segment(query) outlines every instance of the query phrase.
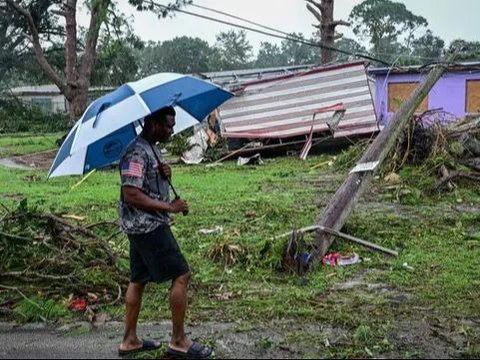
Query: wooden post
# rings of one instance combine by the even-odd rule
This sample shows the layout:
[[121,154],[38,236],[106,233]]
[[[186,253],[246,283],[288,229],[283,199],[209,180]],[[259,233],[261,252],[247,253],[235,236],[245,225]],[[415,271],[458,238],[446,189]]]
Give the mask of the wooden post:
[[[371,163],[370,170],[351,172],[345,181],[337,191],[328,204],[323,213],[317,220],[316,225],[339,231],[342,228],[351,212],[373,177],[376,171],[394,147],[398,138],[402,135],[405,127],[417,108],[428,94],[432,88],[441,77],[449,64],[453,62],[458,54],[457,50],[447,58],[445,63],[435,66],[424,80],[403,104],[390,121],[388,125],[383,129],[365,152],[363,156],[357,165],[367,164]],[[323,257],[327,252],[333,241],[332,235],[325,232],[320,232],[315,241],[317,249],[315,259]]]

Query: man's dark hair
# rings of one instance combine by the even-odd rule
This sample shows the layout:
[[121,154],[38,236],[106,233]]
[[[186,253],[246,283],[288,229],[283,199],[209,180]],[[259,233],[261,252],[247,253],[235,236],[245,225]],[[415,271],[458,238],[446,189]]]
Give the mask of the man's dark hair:
[[145,117],[145,125],[153,121],[157,121],[157,122],[161,123],[165,122],[168,115],[173,116],[177,115],[176,114],[175,110],[172,106],[168,106],[160,109]]

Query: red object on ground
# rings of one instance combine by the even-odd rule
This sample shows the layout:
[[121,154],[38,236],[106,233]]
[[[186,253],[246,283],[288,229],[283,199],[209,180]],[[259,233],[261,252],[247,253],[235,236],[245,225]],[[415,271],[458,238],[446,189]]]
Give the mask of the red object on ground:
[[327,255],[322,258],[322,261],[324,265],[331,265],[329,266],[334,267],[336,266],[339,259],[340,259],[341,255],[340,253],[332,253]]
[[86,309],[87,305],[87,301],[84,299],[77,299],[70,301],[68,305],[67,304],[68,309],[73,310],[79,311],[83,311]]

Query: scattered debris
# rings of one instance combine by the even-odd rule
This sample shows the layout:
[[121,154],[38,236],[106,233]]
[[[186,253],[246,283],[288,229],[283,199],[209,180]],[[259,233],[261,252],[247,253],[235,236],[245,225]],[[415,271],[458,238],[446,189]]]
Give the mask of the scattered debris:
[[87,301],[84,299],[76,299],[72,300],[67,304],[67,308],[70,310],[79,311],[85,311],[87,307]]
[[215,226],[215,227],[210,229],[206,229],[204,228],[199,230],[198,232],[203,235],[216,234],[222,234],[224,230],[222,226]]
[[284,248],[282,258],[284,267],[288,270],[292,271],[296,273],[300,276],[302,276],[309,270],[312,257],[311,251],[304,240],[304,233],[300,230],[294,230],[288,235],[290,235],[289,239]]
[[259,142],[255,142],[253,141],[248,143],[239,149],[236,150],[229,153],[223,157],[217,160],[213,163],[212,164],[208,164],[207,167],[217,166],[219,164],[223,161],[228,159],[240,153],[245,150],[256,147],[261,147],[263,143]]
[[250,157],[239,157],[237,161],[237,165],[239,166],[248,165],[260,165],[264,164],[263,160],[261,158],[260,153],[258,153]]
[[361,260],[358,254],[354,253],[345,255],[341,255],[340,253],[332,253],[327,255],[322,258],[322,263],[329,266],[333,267],[338,266],[345,266],[350,265],[357,264],[361,262]]
[[401,182],[401,178],[400,175],[394,172],[390,172],[387,176],[385,176],[384,180],[389,183],[393,185],[398,184]]
[[200,164],[204,159],[204,154],[207,149],[209,145],[208,141],[209,137],[205,129],[199,124],[194,127],[194,132],[193,136],[188,139],[188,149],[182,154],[181,159],[184,163],[189,164]]
[[240,257],[245,251],[243,248],[238,245],[232,244],[226,241],[213,245],[209,250],[208,253],[209,258],[217,262],[222,263],[225,267],[229,267],[237,263]]
[[62,218],[75,220],[80,221],[85,221],[86,219],[86,217],[85,216],[81,216],[65,214],[61,216]]

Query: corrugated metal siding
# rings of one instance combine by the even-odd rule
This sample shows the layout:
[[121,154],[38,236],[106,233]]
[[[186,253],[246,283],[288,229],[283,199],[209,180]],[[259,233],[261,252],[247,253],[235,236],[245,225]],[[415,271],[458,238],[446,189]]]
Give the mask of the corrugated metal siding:
[[312,70],[292,75],[244,84],[245,89],[241,95],[230,100],[221,108],[222,130],[222,137],[241,138],[285,138],[305,134],[309,134],[313,124],[314,132],[328,131],[327,123],[334,111],[317,115],[313,121],[313,114],[316,109],[343,103],[346,108],[346,115],[339,124],[333,136],[340,137],[355,134],[361,134],[370,133],[378,130],[377,122],[364,64],[363,62]]

